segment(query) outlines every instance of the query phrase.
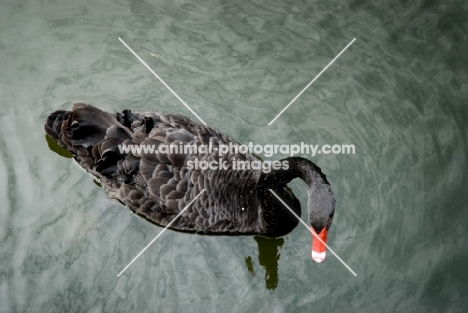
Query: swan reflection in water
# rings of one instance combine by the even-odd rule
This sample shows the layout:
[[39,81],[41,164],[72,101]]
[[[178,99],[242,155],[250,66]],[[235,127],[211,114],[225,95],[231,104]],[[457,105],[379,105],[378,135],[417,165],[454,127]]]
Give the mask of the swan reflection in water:
[[[280,249],[284,242],[284,238],[270,238],[258,236],[254,236],[255,241],[257,242],[258,248],[258,260],[259,264],[263,267],[264,273],[265,284],[267,289],[276,289],[279,280],[278,275],[278,263],[280,256]],[[254,263],[252,257],[248,256],[245,260],[247,266],[247,270],[253,275],[256,275]]]

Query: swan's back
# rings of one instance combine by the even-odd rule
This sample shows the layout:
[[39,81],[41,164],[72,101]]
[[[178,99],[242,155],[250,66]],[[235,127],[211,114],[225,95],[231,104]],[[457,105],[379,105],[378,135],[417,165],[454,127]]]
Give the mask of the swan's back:
[[[180,147],[188,145],[211,145],[216,149],[221,144],[236,144],[231,139],[212,128],[200,124],[180,115],[163,113],[133,113],[128,110],[115,114],[107,113],[87,104],[74,104],[72,111],[57,111],[49,115],[45,123],[45,129],[48,135],[73,154],[76,161],[85,169],[100,179],[110,196],[119,200],[136,213],[159,225],[166,226],[193,199],[204,189],[206,190],[172,225],[173,229],[207,233],[245,234],[262,232],[260,222],[261,206],[255,194],[261,171],[245,170],[233,170],[232,163],[234,159],[252,161],[257,159],[249,154],[237,154],[227,153],[220,156],[218,151],[205,151],[186,149],[177,153],[158,153],[158,146],[171,144]],[[188,161],[223,161],[227,169],[221,170],[199,169],[188,166]],[[121,151],[123,147],[133,146],[155,148],[154,152]]]

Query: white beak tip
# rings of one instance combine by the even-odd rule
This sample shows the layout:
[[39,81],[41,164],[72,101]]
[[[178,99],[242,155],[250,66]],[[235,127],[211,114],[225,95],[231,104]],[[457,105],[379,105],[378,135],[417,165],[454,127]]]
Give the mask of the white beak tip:
[[326,254],[325,250],[324,252],[319,252],[321,253],[313,251],[312,252],[312,258],[315,262],[320,263],[325,259]]

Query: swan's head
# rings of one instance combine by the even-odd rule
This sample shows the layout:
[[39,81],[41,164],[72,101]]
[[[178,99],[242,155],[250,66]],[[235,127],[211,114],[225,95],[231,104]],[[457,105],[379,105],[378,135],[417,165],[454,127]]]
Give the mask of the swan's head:
[[335,209],[335,200],[329,184],[325,182],[320,183],[314,183],[308,187],[308,214],[312,236],[312,259],[316,262],[320,263],[325,259],[327,235],[333,220]]

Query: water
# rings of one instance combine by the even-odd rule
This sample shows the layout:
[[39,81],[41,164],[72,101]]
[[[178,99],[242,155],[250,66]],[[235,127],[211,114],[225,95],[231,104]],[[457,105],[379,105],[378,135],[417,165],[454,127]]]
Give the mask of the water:
[[[468,206],[467,179],[468,7],[465,1],[220,1],[3,1],[0,5],[0,181],[0,312],[311,312],[465,312],[468,308],[467,239]],[[57,109],[69,109],[73,102],[86,102],[114,112],[129,108],[135,111],[167,111],[193,116],[118,40],[120,36],[208,123],[240,142],[333,144],[350,143],[357,145],[355,155],[320,155],[310,158],[326,172],[337,199],[337,211],[328,244],[359,274],[355,277],[330,254],[321,265],[310,261],[310,234],[301,226],[281,239],[265,242],[262,238],[200,236],[167,231],[119,279],[116,274],[161,230],[112,200],[73,162],[50,151],[41,126],[47,114]],[[356,42],[271,126],[265,126],[353,37]],[[295,180],[291,186],[305,207],[306,191],[303,184]]]

